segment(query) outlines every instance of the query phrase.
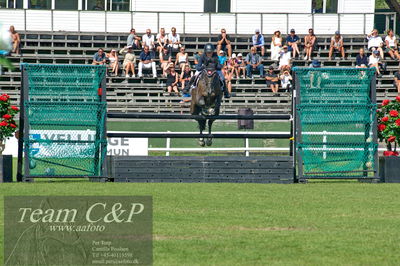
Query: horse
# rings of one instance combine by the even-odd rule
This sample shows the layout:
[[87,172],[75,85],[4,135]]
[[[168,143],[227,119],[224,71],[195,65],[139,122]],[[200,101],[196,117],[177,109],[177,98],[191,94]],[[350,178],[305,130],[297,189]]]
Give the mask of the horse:
[[218,74],[215,69],[204,69],[199,75],[197,84],[196,88],[192,90],[192,95],[191,106],[190,111],[192,115],[200,115],[204,117],[196,119],[199,126],[200,134],[203,134],[203,132],[206,128],[206,124],[208,124],[208,135],[205,142],[203,136],[199,140],[199,145],[204,147],[205,145],[210,146],[212,145],[212,125],[215,120],[216,119],[208,118],[210,116],[215,116],[219,115],[221,102],[223,93],[222,90],[222,85]]

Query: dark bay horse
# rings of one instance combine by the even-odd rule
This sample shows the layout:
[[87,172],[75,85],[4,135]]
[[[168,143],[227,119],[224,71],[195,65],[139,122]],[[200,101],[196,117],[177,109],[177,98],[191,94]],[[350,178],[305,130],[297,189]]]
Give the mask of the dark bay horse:
[[208,116],[214,116],[219,115],[222,96],[223,95],[221,82],[217,72],[214,70],[207,69],[202,71],[199,75],[198,79],[197,88],[192,90],[191,111],[190,109],[192,115],[201,115],[205,118],[196,119],[199,125],[200,134],[203,134],[203,132],[206,128],[206,124],[208,124],[208,134],[206,137],[206,142],[203,137],[199,139],[199,143],[202,147],[206,145],[208,146],[212,145],[212,135],[211,133],[212,125],[215,119],[209,119]]

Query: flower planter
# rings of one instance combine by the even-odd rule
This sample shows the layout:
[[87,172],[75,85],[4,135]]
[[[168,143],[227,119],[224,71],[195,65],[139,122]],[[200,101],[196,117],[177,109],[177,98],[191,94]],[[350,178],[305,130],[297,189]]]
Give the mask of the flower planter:
[[0,183],[11,182],[12,182],[12,155],[0,155]]
[[380,180],[381,182],[390,183],[400,183],[400,157],[396,156],[385,156],[379,158],[379,172]]

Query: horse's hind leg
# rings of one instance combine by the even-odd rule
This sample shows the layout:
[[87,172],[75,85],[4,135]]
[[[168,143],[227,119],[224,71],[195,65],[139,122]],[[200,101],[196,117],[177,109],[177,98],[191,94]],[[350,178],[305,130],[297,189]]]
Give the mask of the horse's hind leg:
[[214,121],[213,119],[209,119],[208,122],[208,136],[206,140],[206,144],[207,146],[211,146],[212,144],[212,125]]

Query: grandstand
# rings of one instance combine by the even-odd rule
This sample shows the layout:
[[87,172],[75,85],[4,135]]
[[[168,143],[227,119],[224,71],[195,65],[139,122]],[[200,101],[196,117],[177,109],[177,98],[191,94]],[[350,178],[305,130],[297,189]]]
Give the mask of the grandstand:
[[[19,63],[74,64],[90,64],[94,53],[101,47],[108,51],[114,48],[123,48],[126,44],[127,34],[117,33],[47,32],[21,32],[22,56],[13,56],[9,57],[15,67],[13,71],[6,69],[0,79],[0,89],[10,95],[13,101],[19,101],[20,77]],[[161,70],[158,64],[158,72],[159,78],[155,79],[146,77],[142,79],[137,78],[107,77],[107,91],[108,107],[110,111],[131,112],[188,112],[189,108],[188,104],[180,104],[181,97],[164,95],[166,79],[161,78]],[[290,112],[291,98],[289,94],[284,92],[279,96],[274,96],[270,90],[265,84],[265,80],[257,77],[253,79],[233,79],[233,92],[237,95],[229,99],[225,99],[221,109],[223,113],[235,113],[239,108],[250,107],[257,113],[279,112],[286,113]],[[322,66],[337,67],[350,67],[355,65],[355,59],[359,48],[368,46],[364,35],[346,35],[344,39],[346,54],[346,60],[338,59],[328,60],[328,55],[330,36],[318,36],[318,42],[319,48],[313,57],[321,61]],[[387,65],[387,73],[377,80],[377,96],[379,101],[385,98],[394,96],[398,93],[393,85],[393,73],[399,69],[399,62],[386,56],[385,61]],[[190,63],[193,67],[193,53],[202,49],[207,42],[217,43],[217,35],[191,34],[181,34],[181,39],[189,53]],[[234,52],[246,55],[250,49],[251,45],[250,35],[239,34],[232,35]],[[310,63],[301,59],[293,61],[293,66],[306,66]],[[263,62],[265,68],[275,62],[269,60],[269,50]],[[270,43],[271,37],[266,35],[266,42]],[[134,52],[139,55],[140,50]]]

